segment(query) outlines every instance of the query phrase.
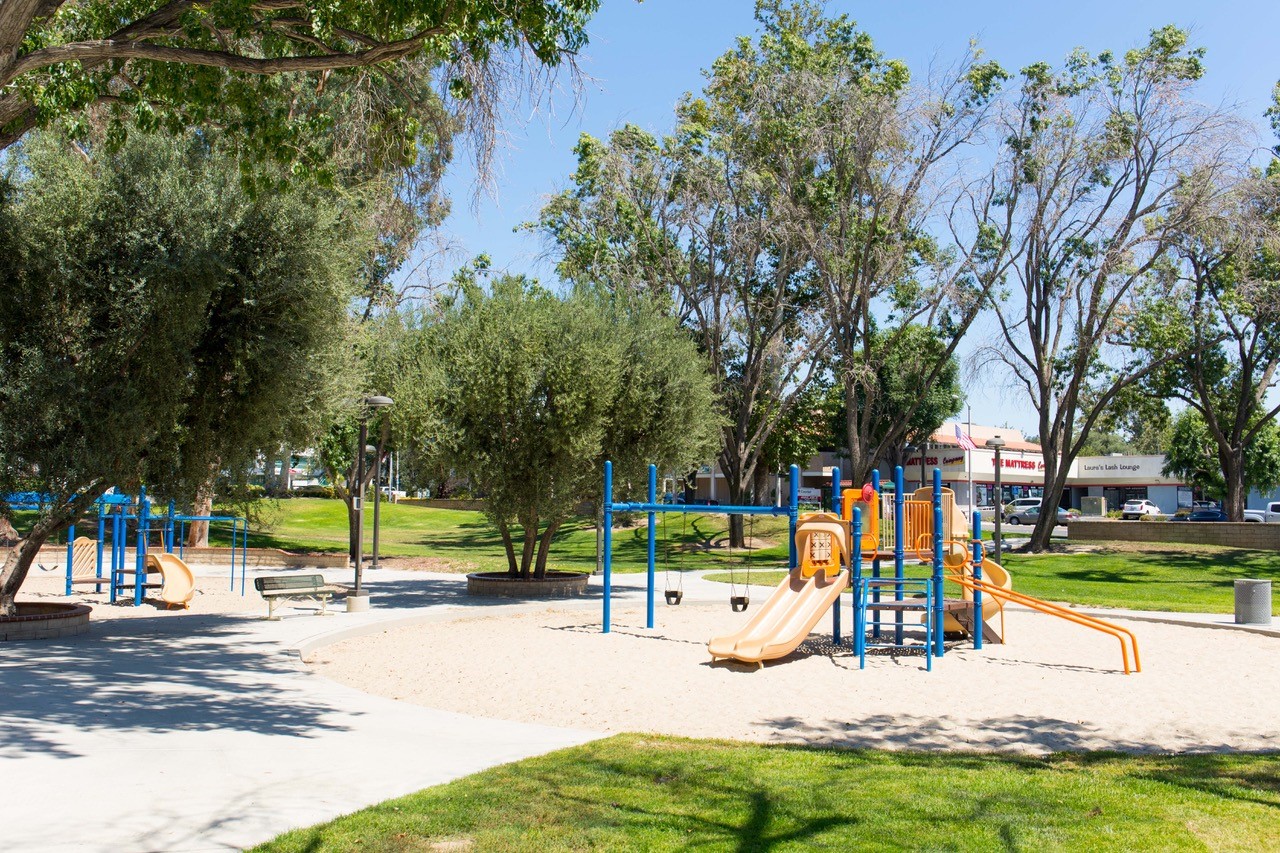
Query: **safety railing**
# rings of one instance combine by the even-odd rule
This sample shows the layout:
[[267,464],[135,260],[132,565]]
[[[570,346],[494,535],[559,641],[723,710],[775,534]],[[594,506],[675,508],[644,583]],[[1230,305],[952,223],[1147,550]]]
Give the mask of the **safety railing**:
[[[1141,672],[1140,656],[1136,637],[1131,631],[1109,622],[1071,610],[1063,606],[994,585],[984,580],[977,580],[954,573],[949,579],[967,589],[979,591],[996,599],[1018,604],[1115,637],[1120,642],[1124,673]],[[1133,657],[1133,665],[1131,670],[1129,651],[1131,646]],[[1126,647],[1125,638],[1130,642]],[[975,630],[980,630],[980,626],[975,626]]]

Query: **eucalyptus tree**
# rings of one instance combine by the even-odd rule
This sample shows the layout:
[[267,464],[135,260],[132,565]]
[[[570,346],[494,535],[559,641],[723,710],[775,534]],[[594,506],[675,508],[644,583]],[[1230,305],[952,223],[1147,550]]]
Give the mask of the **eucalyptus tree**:
[[[1260,474],[1269,455],[1261,448],[1275,445],[1262,439],[1274,429],[1280,406],[1273,398],[1280,381],[1280,170],[1273,165],[1268,175],[1253,171],[1221,189],[1214,203],[1189,220],[1173,244],[1170,258],[1146,286],[1152,291],[1148,312],[1141,319],[1136,340],[1158,367],[1146,375],[1141,388],[1153,397],[1180,401],[1198,416],[1194,424],[1180,417],[1173,434],[1178,443],[1200,447],[1202,434],[1214,451],[1225,511],[1232,520],[1241,522],[1250,487],[1273,488],[1271,480]],[[1162,360],[1161,355],[1171,352],[1184,353],[1176,359]]]
[[[1117,396],[1178,354],[1165,352],[1152,359],[1133,352],[1130,319],[1140,313],[1135,291],[1213,196],[1216,179],[1233,159],[1236,122],[1231,116],[1193,102],[1190,90],[1203,73],[1202,50],[1189,48],[1185,32],[1169,26],[1153,31],[1147,44],[1122,54],[1075,52],[1058,72],[1043,62],[1023,68],[1021,92],[1003,117],[999,204],[987,223],[1015,247],[1008,291],[991,300],[999,332],[998,342],[983,349],[983,355],[1006,370],[1013,384],[1036,410],[1045,472],[1045,504],[1059,504],[1070,465]],[[1036,551],[1047,547],[1053,516],[1046,513],[1034,529],[1029,546]]]
[[[774,215],[784,222],[787,235],[812,265],[812,280],[832,369],[844,395],[842,432],[854,480],[866,480],[878,459],[896,454],[919,428],[933,388],[948,389],[955,384],[955,352],[1008,261],[1007,240],[984,222],[998,200],[991,184],[966,161],[984,139],[1005,72],[973,49],[957,64],[914,88],[905,64],[885,58],[846,15],[827,17],[818,4],[769,2],[756,7],[763,32],[755,44],[744,41],[718,63],[715,84],[736,95],[735,104],[775,147],[776,155],[767,159],[768,180],[778,187]],[[903,396],[894,389],[908,376],[919,393]]]
[[120,150],[75,146],[60,138],[33,139],[9,159],[0,190],[0,407],[0,495],[23,490],[45,494],[45,504],[26,537],[8,544],[0,574],[0,611],[9,611],[39,548],[113,486],[189,498],[219,469],[245,470],[261,451],[288,441],[305,441],[326,418],[347,373],[348,355],[343,339],[332,332],[347,324],[356,261],[369,237],[340,194],[298,181],[290,193],[250,195],[239,180],[238,163],[210,152],[203,139],[135,135]]
[[[642,293],[656,300],[687,330],[711,366],[719,412],[724,413],[717,463],[726,476],[729,501],[740,504],[749,494],[769,440],[810,383],[821,373],[821,345],[807,260],[789,242],[771,212],[775,199],[773,184],[763,175],[761,145],[743,139],[754,130],[742,124],[732,107],[688,96],[679,106],[676,132],[661,140],[631,125],[618,129],[607,142],[583,137],[571,187],[549,201],[538,223],[559,255],[558,272],[568,281],[621,294]],[[742,519],[730,517],[730,541],[742,545]]]

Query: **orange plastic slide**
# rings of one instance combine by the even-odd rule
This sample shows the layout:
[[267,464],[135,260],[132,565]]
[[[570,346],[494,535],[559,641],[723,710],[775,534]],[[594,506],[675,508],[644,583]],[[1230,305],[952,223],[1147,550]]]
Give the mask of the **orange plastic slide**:
[[767,601],[743,629],[731,635],[714,639],[707,644],[713,660],[733,658],[740,661],[758,663],[787,655],[803,642],[823,615],[829,612],[841,593],[849,584],[849,573],[844,569],[832,580],[821,571],[808,578],[802,577],[801,568],[791,571]]
[[194,594],[194,577],[192,571],[184,561],[175,555],[166,553],[146,554],[148,571],[159,571],[163,580],[160,596],[166,607],[177,604],[187,609]]

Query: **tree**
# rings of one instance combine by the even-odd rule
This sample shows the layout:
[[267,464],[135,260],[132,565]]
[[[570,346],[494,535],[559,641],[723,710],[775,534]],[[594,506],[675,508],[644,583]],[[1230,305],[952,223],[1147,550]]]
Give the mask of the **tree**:
[[602,461],[612,459],[620,495],[644,489],[647,462],[678,471],[704,459],[713,447],[717,423],[710,379],[693,343],[645,299],[605,298],[585,291],[561,300],[525,278],[502,276],[493,281],[489,295],[473,282],[465,282],[438,325],[427,327],[433,355],[424,385],[438,388],[433,403],[439,452],[482,493],[487,514],[502,536],[512,576],[543,578],[551,544],[561,526],[582,502],[600,498]]
[[[1211,432],[1204,417],[1193,408],[1187,408],[1174,420],[1164,475],[1178,477],[1212,499],[1223,500],[1225,506],[1232,487],[1224,473],[1218,439]],[[1235,489],[1247,492],[1252,488],[1267,494],[1280,485],[1280,429],[1273,420],[1256,431],[1244,449],[1238,474],[1240,481]],[[1242,514],[1231,520],[1244,521]]]
[[[560,276],[581,286],[604,288],[622,295],[642,293],[662,304],[691,334],[711,367],[720,409],[724,413],[717,467],[725,473],[730,502],[743,503],[758,473],[767,443],[821,367],[803,257],[786,243],[770,213],[775,195],[771,183],[760,179],[760,158],[769,156],[729,104],[717,109],[688,95],[679,107],[676,133],[662,140],[629,125],[613,133],[607,144],[584,135],[578,146],[578,165],[570,186],[543,209],[538,226],[555,245]],[[731,516],[729,533],[735,547],[743,543],[742,517]]]
[[[1232,520],[1241,522],[1251,480],[1257,482],[1257,469],[1250,477],[1248,456],[1266,443],[1261,437],[1273,429],[1280,407],[1269,398],[1280,381],[1280,173],[1249,174],[1216,192],[1217,203],[1180,230],[1170,261],[1153,276],[1149,311],[1142,319],[1138,338],[1148,354],[1184,350],[1185,355],[1149,373],[1143,387],[1152,397],[1178,399],[1199,414],[1195,429],[1211,437],[1223,483],[1224,510]],[[1185,445],[1190,442],[1189,422],[1181,418],[1174,436]]]
[[[900,394],[893,383],[906,374],[917,380],[916,390],[940,387],[945,397],[956,348],[977,316],[1007,254],[994,231],[972,221],[988,213],[995,199],[990,185],[964,186],[964,152],[980,142],[1006,72],[973,50],[955,67],[913,90],[905,65],[885,58],[846,15],[827,18],[817,4],[775,2],[756,6],[763,31],[757,45],[744,43],[717,65],[717,79],[778,153],[762,161],[781,201],[773,209],[804,256],[812,261],[815,298],[834,375],[845,395],[843,436],[855,482],[867,479],[878,459],[897,453],[933,416],[916,417],[929,394]],[[914,347],[922,327],[939,346]]]
[[[296,0],[179,0],[124,4],[107,0],[11,0],[0,6],[0,151],[33,129],[99,104],[110,108],[117,132],[135,121],[144,129],[202,127],[245,140],[271,160],[307,161],[315,135],[327,130],[335,115],[331,111],[299,109],[308,104],[291,96],[305,89],[315,90],[348,71],[424,59],[429,67],[443,67],[443,89],[457,103],[466,105],[470,124],[480,138],[491,138],[495,91],[527,55],[535,67],[552,68],[571,58],[586,43],[586,23],[599,0],[465,0],[458,2],[340,0],[328,3]],[[403,141],[413,145],[421,116],[407,114],[393,122]]]
[[344,325],[355,259],[364,235],[347,217],[342,197],[301,183],[290,193],[254,198],[244,192],[235,162],[212,154],[199,136],[175,140],[137,135],[118,152],[72,146],[57,138],[37,138],[11,158],[0,191],[0,373],[0,493],[29,489],[49,496],[28,535],[7,549],[0,575],[0,611],[12,613],[14,599],[41,545],[82,513],[112,485],[132,490],[144,484],[155,494],[190,499],[215,469],[245,469],[262,449],[304,439],[323,421],[346,357],[331,331]]
[[[1004,118],[998,215],[987,222],[1014,246],[1009,291],[991,300],[1001,341],[983,350],[991,361],[1002,366],[1036,410],[1045,471],[1044,504],[1058,505],[1071,464],[1117,396],[1178,353],[1164,352],[1153,360],[1134,353],[1128,320],[1138,313],[1133,290],[1158,265],[1188,220],[1200,214],[1212,195],[1213,179],[1229,162],[1235,122],[1228,116],[1190,101],[1188,91],[1203,72],[1202,50],[1188,48],[1186,34],[1172,26],[1153,31],[1147,44],[1121,55],[1074,53],[1058,73],[1042,62],[1023,68],[1021,93]],[[1047,548],[1054,518],[1045,514],[1036,524],[1028,546],[1034,551]]]

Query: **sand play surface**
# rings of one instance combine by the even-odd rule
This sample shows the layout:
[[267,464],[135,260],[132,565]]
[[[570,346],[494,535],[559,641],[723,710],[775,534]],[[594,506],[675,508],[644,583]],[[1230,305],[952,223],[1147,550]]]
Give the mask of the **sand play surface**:
[[1006,750],[1032,752],[1109,748],[1140,751],[1280,750],[1280,639],[1238,632],[1134,622],[1124,624],[1138,635],[1144,672],[1125,677],[1116,639],[1050,617],[1021,610],[1008,613],[1009,644],[975,651],[966,642],[952,650],[927,673],[922,658],[875,656],[861,672],[856,657],[815,633],[797,653],[765,668],[709,661],[704,644],[710,637],[735,630],[748,614],[733,614],[726,605],[689,604],[659,608],[657,630],[645,631],[640,609],[615,609],[613,634],[601,635],[598,608],[535,607],[522,612],[476,615],[393,629],[323,647],[309,661],[320,674],[365,691],[441,709],[499,718],[613,732],[630,731],[782,742],[897,748]]

